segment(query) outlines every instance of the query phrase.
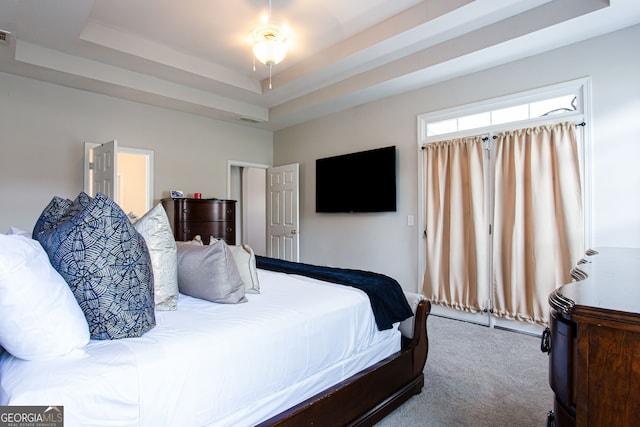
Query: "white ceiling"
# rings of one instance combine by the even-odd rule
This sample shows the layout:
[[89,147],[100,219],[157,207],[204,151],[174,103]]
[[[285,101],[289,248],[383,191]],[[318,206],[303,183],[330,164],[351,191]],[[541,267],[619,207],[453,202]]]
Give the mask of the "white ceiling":
[[640,0],[272,0],[272,16],[290,26],[292,46],[285,60],[273,68],[273,90],[268,89],[268,68],[258,62],[255,73],[247,34],[268,8],[269,0],[0,0],[0,29],[11,33],[8,43],[0,46],[0,70],[46,81],[256,127],[275,130],[350,107],[541,52],[640,23]]

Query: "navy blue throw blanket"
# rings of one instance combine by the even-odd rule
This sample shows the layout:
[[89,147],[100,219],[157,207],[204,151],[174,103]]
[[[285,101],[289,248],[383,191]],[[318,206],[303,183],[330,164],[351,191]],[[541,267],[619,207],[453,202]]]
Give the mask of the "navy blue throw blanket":
[[333,283],[355,287],[365,292],[369,297],[373,313],[379,330],[383,330],[392,328],[393,323],[407,319],[413,314],[400,285],[396,280],[382,274],[358,270],[327,267],[287,261],[260,256],[256,256],[256,266],[261,269],[292,274],[297,274]]

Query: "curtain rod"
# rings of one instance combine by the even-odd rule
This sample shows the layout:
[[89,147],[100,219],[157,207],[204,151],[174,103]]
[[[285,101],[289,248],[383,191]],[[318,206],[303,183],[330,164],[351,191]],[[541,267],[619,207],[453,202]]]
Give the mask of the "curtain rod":
[[[586,126],[586,124],[583,120],[582,122],[578,123],[575,124],[576,127],[580,126],[582,127]],[[483,141],[485,142],[489,140],[489,138],[487,137],[483,137],[482,140]],[[497,135],[493,135],[492,138],[494,140],[498,138]],[[421,147],[422,151],[423,149],[424,151],[426,144],[423,144]]]

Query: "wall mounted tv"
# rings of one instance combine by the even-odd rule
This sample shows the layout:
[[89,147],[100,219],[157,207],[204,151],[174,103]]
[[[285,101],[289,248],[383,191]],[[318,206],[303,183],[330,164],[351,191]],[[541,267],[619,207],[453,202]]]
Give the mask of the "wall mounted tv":
[[342,155],[318,159],[316,161],[316,212],[321,213],[381,212],[396,212],[396,146],[390,146],[382,148]]

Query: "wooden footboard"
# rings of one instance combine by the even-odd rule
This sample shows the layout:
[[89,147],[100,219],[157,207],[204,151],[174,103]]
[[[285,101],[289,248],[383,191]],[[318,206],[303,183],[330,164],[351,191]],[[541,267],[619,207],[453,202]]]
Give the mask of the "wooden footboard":
[[342,382],[259,424],[258,427],[276,426],[287,427],[314,426],[371,426],[398,407],[412,396],[421,392],[424,384],[423,368],[426,362],[428,350],[428,340],[426,322],[431,306],[428,301],[423,300],[418,303],[414,320],[414,333],[412,339],[403,338],[402,350]]

